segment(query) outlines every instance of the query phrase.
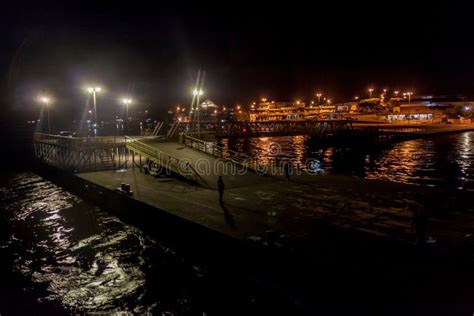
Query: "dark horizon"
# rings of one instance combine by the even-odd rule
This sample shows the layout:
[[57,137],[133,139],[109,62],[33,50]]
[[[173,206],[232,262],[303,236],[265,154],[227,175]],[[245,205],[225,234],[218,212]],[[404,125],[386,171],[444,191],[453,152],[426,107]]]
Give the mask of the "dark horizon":
[[142,110],[146,108],[153,114],[163,113],[175,104],[190,105],[192,88],[198,69],[206,70],[205,96],[223,105],[244,104],[262,97],[281,100],[308,99],[318,90],[334,100],[346,100],[358,95],[362,97],[369,87],[414,91],[415,95],[428,94],[473,94],[473,83],[470,78],[474,65],[470,55],[468,7],[445,6],[435,2],[429,5],[395,3],[386,8],[372,4],[348,4],[340,5],[318,4],[317,8],[306,7],[292,8],[274,6],[193,8],[189,6],[136,7],[110,4],[82,5],[73,8],[49,7],[8,8],[2,23],[7,35],[1,54],[5,63],[4,97],[12,110],[35,113],[40,107],[34,102],[37,94],[46,93],[56,99],[59,106],[76,119],[87,99],[86,84],[99,83],[106,91],[100,97],[100,112],[109,115],[121,113],[117,99],[125,95],[131,96]]

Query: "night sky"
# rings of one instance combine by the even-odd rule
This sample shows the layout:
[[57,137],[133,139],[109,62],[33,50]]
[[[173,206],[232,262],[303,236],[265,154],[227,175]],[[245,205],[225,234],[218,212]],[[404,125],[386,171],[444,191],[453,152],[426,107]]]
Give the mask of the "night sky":
[[2,81],[2,98],[6,106],[17,111],[36,112],[38,107],[34,98],[40,93],[47,93],[55,99],[55,107],[64,109],[65,117],[77,117],[86,103],[87,95],[83,89],[88,83],[99,83],[106,91],[98,97],[100,115],[113,114],[120,108],[116,99],[128,94],[136,100],[135,109],[148,109],[153,113],[162,112],[178,103],[188,105],[193,84],[199,67],[207,72],[204,87],[207,96],[219,104],[247,103],[263,96],[281,100],[308,99],[318,90],[336,100],[344,100],[364,93],[369,86],[413,90],[417,94],[436,94],[455,93],[471,95],[474,90],[474,23],[471,16],[472,7],[451,1],[443,5],[435,1],[423,5],[412,2],[382,2],[366,4],[337,2],[300,5],[290,2],[245,5],[240,2],[226,2],[220,5],[193,6],[145,5],[129,1],[124,6],[111,1],[101,1],[92,5],[76,2],[76,6],[27,6],[14,8],[11,4],[3,8],[1,24],[3,37],[0,52],[4,77]]

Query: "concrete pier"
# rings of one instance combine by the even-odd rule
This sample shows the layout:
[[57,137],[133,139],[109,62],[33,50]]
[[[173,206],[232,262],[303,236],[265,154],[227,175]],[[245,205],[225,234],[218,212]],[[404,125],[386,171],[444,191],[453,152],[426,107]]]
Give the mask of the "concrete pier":
[[107,189],[114,190],[123,182],[129,183],[134,193],[131,199],[139,200],[156,208],[226,235],[242,240],[255,239],[264,241],[269,230],[274,232],[279,236],[285,236],[285,243],[310,253],[315,249],[313,245],[327,242],[327,236],[322,235],[318,227],[322,224],[331,226],[348,234],[356,234],[372,240],[395,242],[410,251],[414,240],[414,233],[411,227],[413,213],[408,210],[409,205],[417,203],[426,205],[430,215],[430,231],[438,241],[435,250],[440,253],[460,250],[474,241],[468,236],[474,232],[474,208],[471,203],[465,203],[474,197],[471,192],[457,191],[446,192],[438,189],[372,180],[366,180],[341,176],[302,175],[293,176],[289,182],[282,176],[261,176],[250,172],[245,175],[224,178],[227,186],[224,196],[224,205],[218,203],[218,192],[211,186],[216,176],[206,176],[209,186],[195,185],[172,178],[155,178],[140,172],[138,168],[121,172],[105,171],[78,174],[76,176]]
[[[458,289],[453,286],[462,280],[474,280],[471,267],[474,261],[471,251],[474,245],[474,208],[472,203],[473,193],[469,191],[449,190],[341,176],[304,174],[291,176],[289,182],[284,176],[273,172],[261,176],[250,170],[243,174],[223,176],[226,186],[223,205],[219,203],[216,188],[218,173],[200,174],[202,181],[190,182],[177,175],[154,177],[145,173],[129,155],[125,164],[128,169],[75,173],[56,170],[60,184],[100,206],[150,233],[162,233],[175,240],[181,249],[185,248],[196,258],[207,261],[205,265],[217,269],[222,276],[232,275],[245,278],[281,298],[294,302],[299,306],[317,305],[320,301],[340,303],[340,298],[357,303],[398,302],[409,303],[413,300],[428,302],[441,301],[455,305],[458,298],[472,292],[472,287]],[[175,142],[147,142],[147,149],[153,148],[160,153],[165,153],[177,161],[186,159],[192,168],[199,169],[197,161],[206,161],[211,165],[217,162],[215,157]],[[429,215],[429,231],[436,242],[428,245],[421,253],[414,246],[415,234],[411,226],[414,213],[407,208],[416,203],[424,205]],[[133,197],[115,191],[123,183],[130,183]],[[448,296],[440,289],[451,288]],[[419,265],[424,261],[430,264]]]

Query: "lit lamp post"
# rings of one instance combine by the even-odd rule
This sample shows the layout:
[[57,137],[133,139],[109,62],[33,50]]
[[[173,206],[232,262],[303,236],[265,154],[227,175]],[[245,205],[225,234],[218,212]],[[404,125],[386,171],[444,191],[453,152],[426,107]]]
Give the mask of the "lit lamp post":
[[394,91],[395,98],[396,97],[397,97],[399,93],[399,91]]
[[129,113],[129,106],[132,102],[133,101],[129,98],[123,98],[122,101],[126,108],[125,121],[124,119],[126,126],[125,132],[128,134],[129,130],[128,117],[129,119],[128,111]]
[[411,101],[411,95],[414,93],[412,92],[408,92],[406,93],[408,97],[408,102],[410,105]]
[[322,94],[318,92],[316,95],[318,99],[318,104],[317,105],[321,104],[320,103],[320,99],[322,95]]
[[47,97],[41,97],[41,102],[45,105],[47,112],[48,131],[48,134],[51,134],[50,118],[49,103],[49,98]]
[[375,90],[373,88],[369,88],[368,90],[369,94],[369,98],[372,98],[372,92]]
[[96,126],[95,134],[98,135],[98,129],[97,112],[96,93],[101,91],[101,88],[99,87],[89,87],[87,91],[93,95],[94,114],[94,118],[95,128]]
[[198,133],[198,138],[200,138],[200,96],[203,95],[204,91],[201,89],[194,89],[193,94],[196,98],[197,102],[197,115]]

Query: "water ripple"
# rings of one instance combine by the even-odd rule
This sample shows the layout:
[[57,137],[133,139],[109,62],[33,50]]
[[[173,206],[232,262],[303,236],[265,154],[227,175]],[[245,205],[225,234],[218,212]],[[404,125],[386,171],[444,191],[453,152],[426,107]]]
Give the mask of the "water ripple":
[[[85,203],[80,199],[57,186],[31,173],[21,173],[11,179],[7,185],[0,188],[0,201],[2,208],[2,218],[6,218],[12,228],[11,234],[3,247],[13,254],[13,264],[16,271],[46,290],[36,292],[38,302],[58,302],[68,311],[133,311],[143,313],[156,310],[159,306],[157,298],[150,298],[146,291],[147,275],[156,263],[150,262],[150,258],[158,257],[162,261],[170,260],[175,261],[176,253],[150,239],[139,230],[123,223],[119,219]],[[180,295],[172,305],[183,305],[183,299]],[[190,265],[188,273],[194,273],[194,268]]]

